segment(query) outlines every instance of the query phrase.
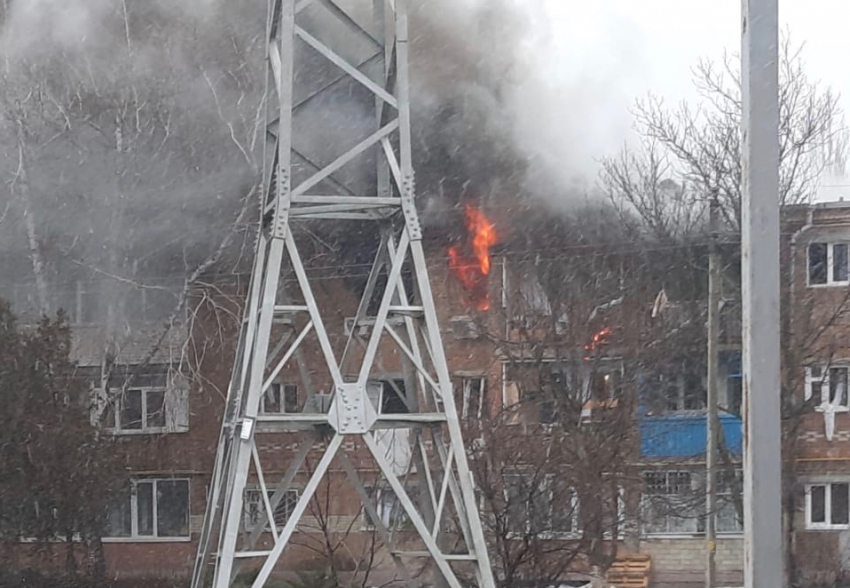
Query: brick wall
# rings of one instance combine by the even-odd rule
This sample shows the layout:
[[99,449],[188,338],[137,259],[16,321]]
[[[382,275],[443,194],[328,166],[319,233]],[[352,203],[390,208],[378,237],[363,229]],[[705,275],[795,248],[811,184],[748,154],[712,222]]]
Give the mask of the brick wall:
[[[704,579],[706,562],[704,537],[693,538],[647,539],[641,541],[640,552],[651,555],[652,565],[652,588],[684,588],[704,586]],[[718,538],[716,560],[719,586],[739,586],[743,584],[743,538]]]

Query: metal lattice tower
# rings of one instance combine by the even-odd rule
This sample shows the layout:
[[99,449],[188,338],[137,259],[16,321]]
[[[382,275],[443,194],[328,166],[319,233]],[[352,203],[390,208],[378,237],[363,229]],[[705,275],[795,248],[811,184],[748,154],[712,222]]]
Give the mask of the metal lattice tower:
[[[332,462],[340,465],[388,550],[402,580],[414,585],[409,567],[429,561],[437,583],[460,588],[462,575],[487,588],[494,586],[430,284],[414,197],[410,120],[407,0],[349,0],[350,8],[331,0],[269,0],[267,35],[267,116],[268,140],[262,225],[239,339],[191,587],[207,587],[211,571],[213,588],[229,587],[242,561],[263,564],[253,586],[263,587],[287,547]],[[366,224],[380,242],[351,327],[333,330],[334,309],[321,309],[321,297],[314,296],[316,278],[300,254],[298,226],[306,221],[314,231],[348,222]],[[316,102],[330,113],[336,102],[320,102],[321,94],[340,90],[341,83],[368,96],[370,128],[359,135],[343,124],[338,130],[338,151],[326,164],[302,150],[309,143],[314,126],[297,123],[303,110]],[[305,362],[305,348],[311,339],[331,383],[323,395],[307,389],[308,399],[298,412],[269,415],[261,411],[262,399],[289,360]],[[373,460],[384,482],[395,494],[424,549],[404,552],[395,542],[394,531],[385,524],[348,451],[354,445]],[[370,380],[384,371],[381,357],[388,344],[401,356],[405,386],[397,391],[408,412],[385,415],[370,397]],[[267,452],[255,443],[255,435],[291,434],[300,430],[301,443],[281,480],[272,482],[263,475]],[[273,542],[271,549],[255,549],[267,521],[246,530],[243,525],[244,491],[249,482],[259,487]],[[402,471],[388,456],[381,438],[405,430],[411,452]],[[273,513],[296,479],[306,483],[285,525],[276,526]],[[366,189],[352,189],[344,179],[351,168],[368,169]],[[320,446],[322,458],[307,471],[304,460]],[[407,492],[414,478],[420,492]],[[376,315],[366,314],[377,303]]]

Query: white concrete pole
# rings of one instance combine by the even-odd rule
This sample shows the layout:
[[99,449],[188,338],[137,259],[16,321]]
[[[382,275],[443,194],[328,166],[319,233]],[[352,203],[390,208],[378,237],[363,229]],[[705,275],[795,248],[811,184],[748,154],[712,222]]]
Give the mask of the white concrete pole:
[[779,209],[778,100],[778,0],[742,0],[742,153],[743,177],[742,222],[743,350],[745,403],[744,470],[745,588],[773,588],[782,586],[784,577],[781,496],[780,371]]

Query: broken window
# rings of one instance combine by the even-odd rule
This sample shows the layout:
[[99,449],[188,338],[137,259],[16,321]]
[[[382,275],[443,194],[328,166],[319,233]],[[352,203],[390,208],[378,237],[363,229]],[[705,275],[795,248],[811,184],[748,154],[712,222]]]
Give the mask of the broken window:
[[848,389],[848,366],[836,366],[832,367],[812,366],[806,370],[806,383],[805,398],[815,405],[826,404],[833,404],[845,407],[850,406],[850,395]]
[[368,382],[367,387],[367,392],[372,403],[376,410],[380,414],[402,414],[410,412],[405,400],[406,390],[404,380],[400,379],[395,379],[391,380],[381,380]]
[[482,377],[466,377],[461,379],[461,388],[462,394],[460,410],[461,418],[466,419],[481,419],[484,410],[486,390],[486,378]]
[[[247,531],[253,530],[260,524],[264,525],[264,530],[269,532],[271,528],[266,511],[265,502],[262,498],[262,491],[258,488],[249,488],[245,490],[243,528]],[[298,489],[290,489],[286,490],[278,503],[274,508],[273,520],[277,529],[283,528],[293,513],[299,497]],[[270,504],[276,489],[272,488],[267,488],[267,497]]]
[[596,362],[592,368],[589,378],[590,393],[589,397],[598,401],[604,401],[613,400],[620,397],[622,393],[623,377],[623,367],[620,361],[607,360]]
[[850,525],[850,485],[846,481],[820,484],[811,484],[806,486],[806,526],[810,529],[847,529]]
[[810,285],[845,284],[850,283],[850,260],[847,243],[811,243],[808,247],[808,281]]
[[130,481],[128,489],[119,495],[108,511],[105,538],[132,540],[159,539],[188,539],[190,535],[189,528],[189,479],[135,479]]
[[263,396],[263,400],[260,413],[269,415],[273,414],[294,413],[298,412],[298,388],[296,384],[290,384],[272,383]]
[[673,362],[666,368],[648,377],[643,385],[648,396],[649,404],[657,410],[664,412],[675,412],[704,409],[706,404],[705,370],[703,365],[696,361],[687,360]]

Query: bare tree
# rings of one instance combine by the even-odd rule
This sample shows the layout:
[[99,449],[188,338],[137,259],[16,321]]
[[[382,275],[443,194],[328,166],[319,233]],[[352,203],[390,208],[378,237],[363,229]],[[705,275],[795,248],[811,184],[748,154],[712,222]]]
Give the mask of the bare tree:
[[[740,228],[741,174],[741,147],[740,134],[741,106],[738,57],[726,55],[720,64],[707,60],[700,61],[694,69],[694,85],[700,96],[698,104],[684,102],[675,107],[668,106],[662,99],[651,95],[637,103],[635,109],[636,128],[644,143],[637,149],[626,148],[621,155],[603,159],[602,184],[615,203],[635,211],[652,230],[673,226],[679,231],[691,230],[695,218],[706,215],[708,196],[716,192],[727,227],[735,232]],[[845,159],[846,145],[841,139],[844,122],[836,93],[808,77],[805,71],[801,46],[795,46],[786,34],[780,45],[780,187],[779,200],[781,205],[808,203],[814,196],[828,159],[822,155],[831,149],[833,161]],[[665,184],[678,187],[671,193],[663,189]]]

